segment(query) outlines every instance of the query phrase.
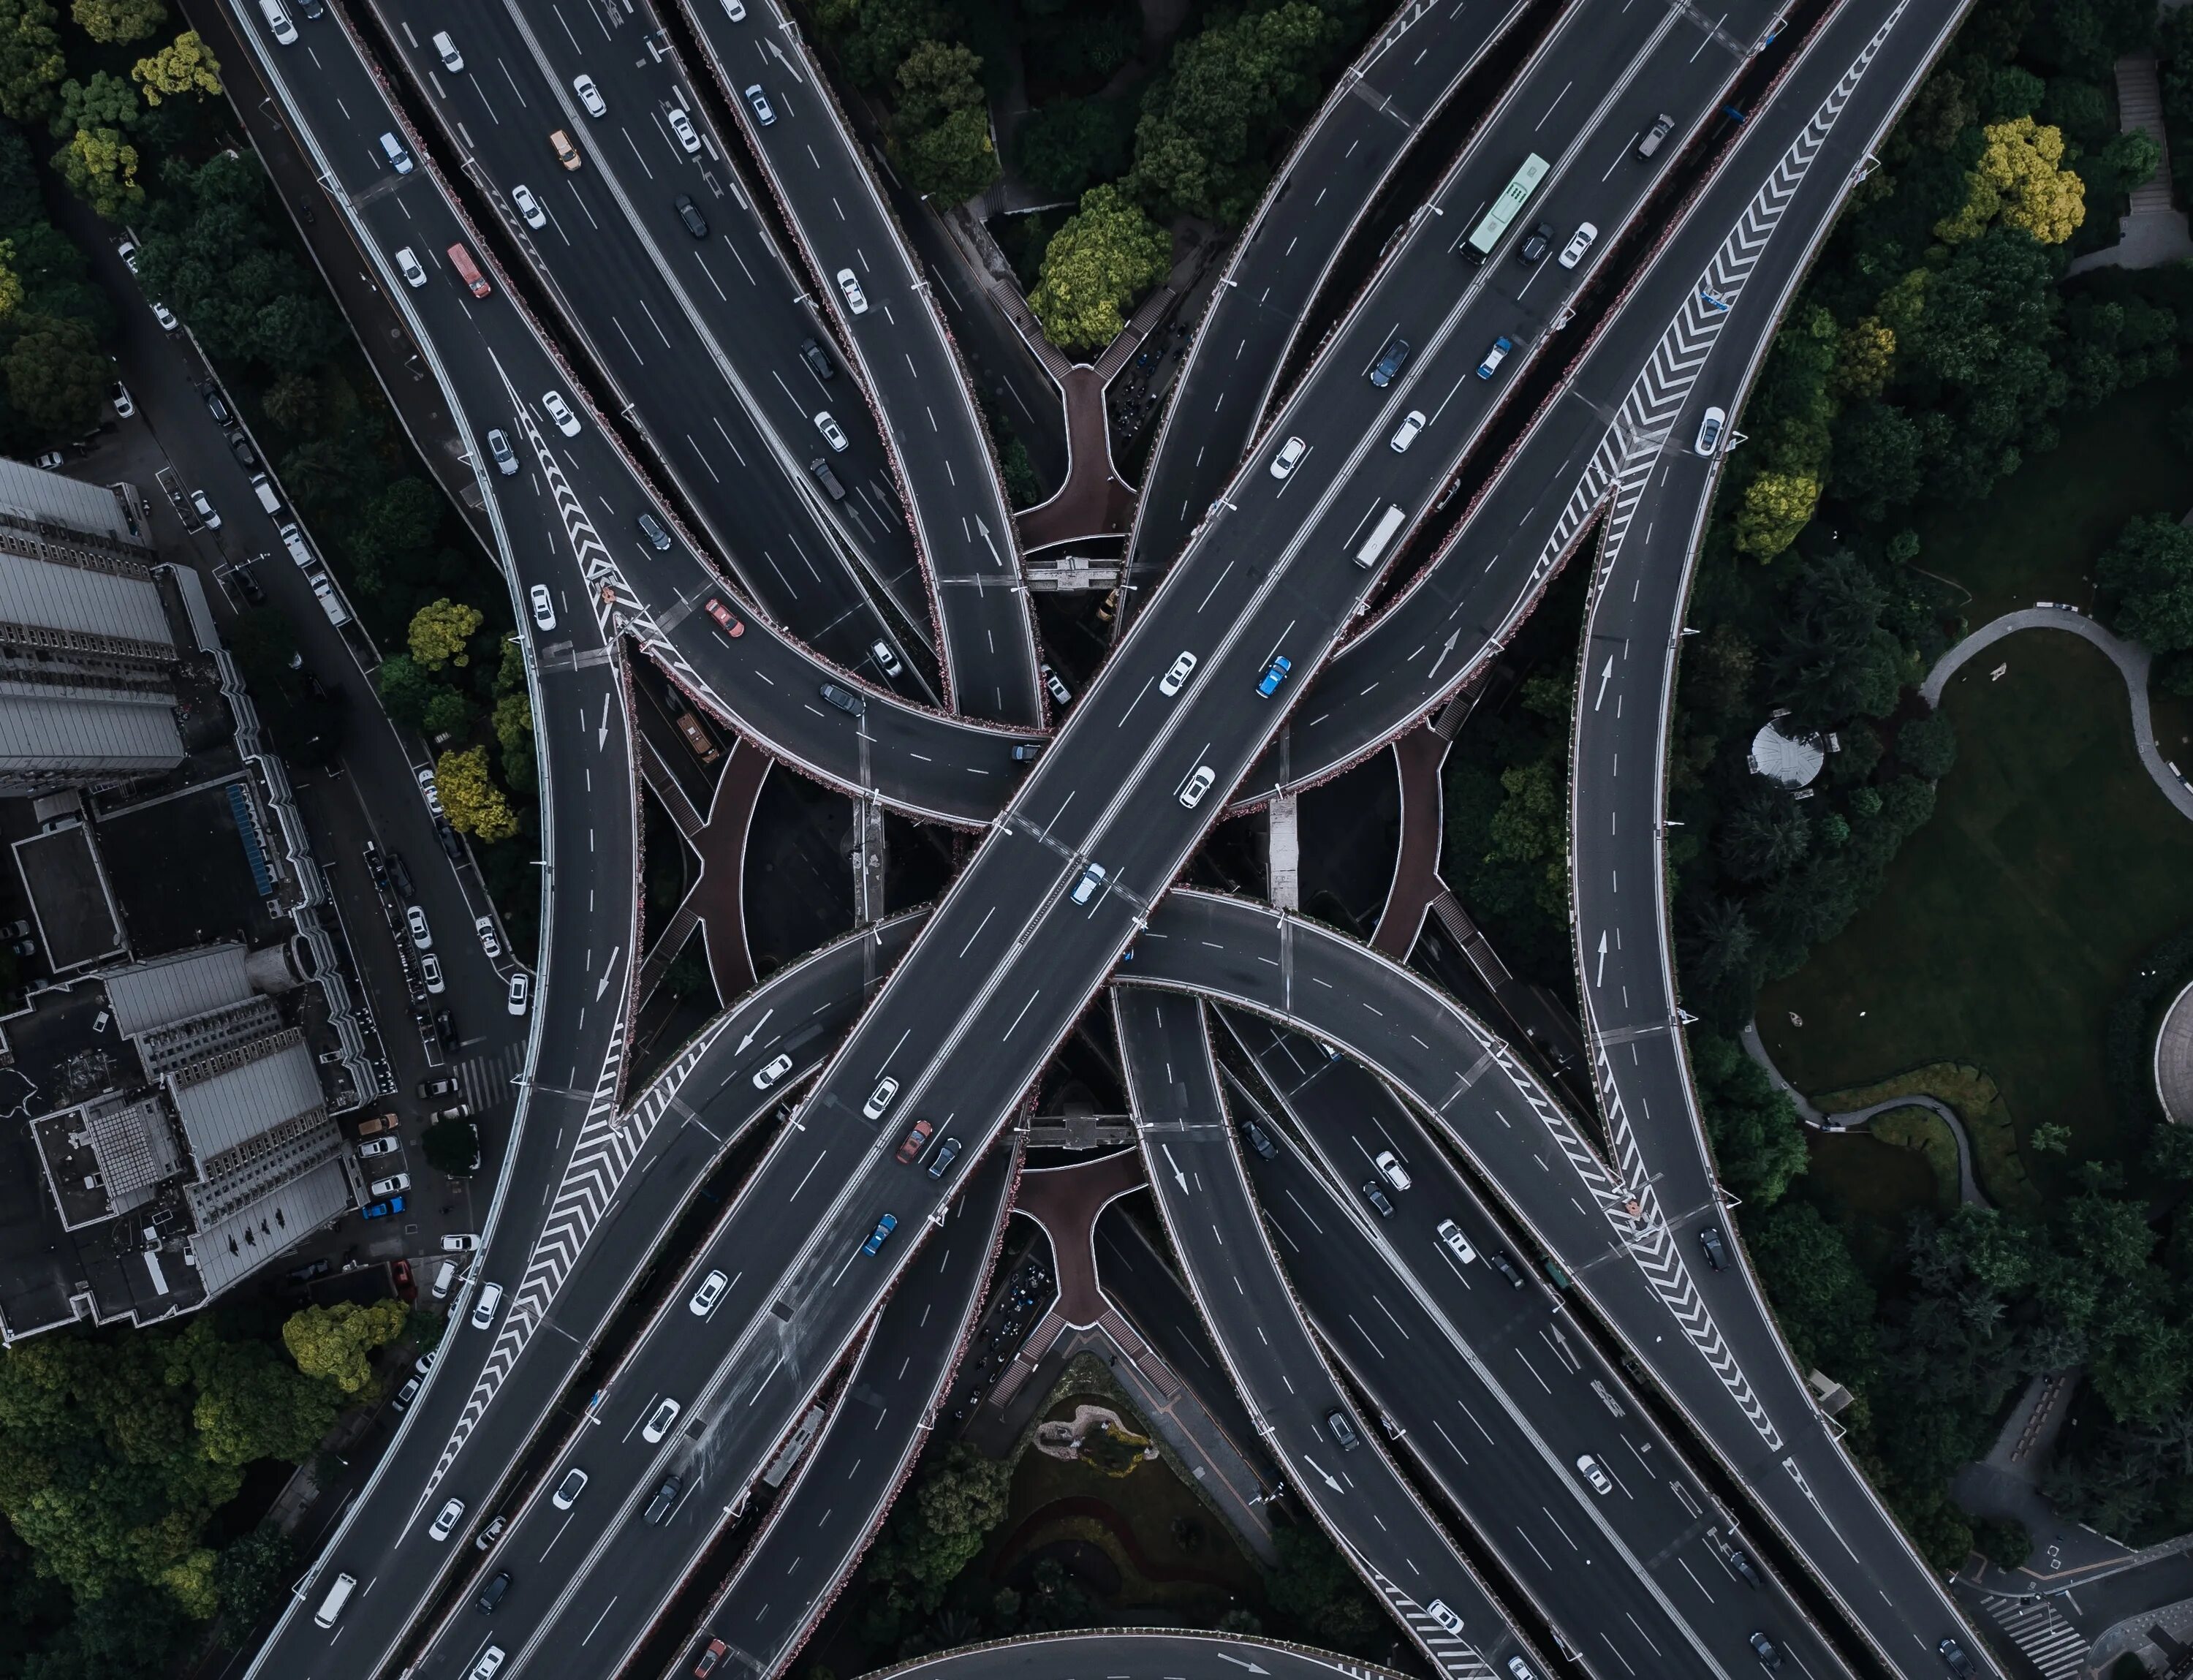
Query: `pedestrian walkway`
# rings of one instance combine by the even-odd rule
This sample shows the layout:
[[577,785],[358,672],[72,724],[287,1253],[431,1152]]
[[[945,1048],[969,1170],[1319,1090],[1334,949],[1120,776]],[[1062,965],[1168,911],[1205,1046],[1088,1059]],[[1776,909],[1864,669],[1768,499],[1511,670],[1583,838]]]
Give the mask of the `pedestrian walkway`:
[[2069,265],[2068,274],[2104,267],[2146,269],[2193,255],[2193,231],[2189,231],[2187,215],[2173,205],[2169,144],[2162,113],[2157,61],[2152,51],[2120,58],[2115,67],[2122,133],[2144,129],[2162,146],[2162,156],[2153,176],[2130,192],[2128,214],[2119,219],[2120,239],[2116,245],[2078,257]]
[[2064,1619],[2053,1599],[2044,1597],[2036,1602],[1990,1596],[1984,1603],[1985,1608],[2019,1650],[2040,1670],[2045,1680],[2069,1680],[2082,1672],[2089,1648],[2087,1641]]
[[2193,821],[2193,786],[2162,756],[2155,735],[2149,696],[2150,652],[2144,646],[2115,634],[2078,610],[2052,603],[2037,603],[2034,607],[2007,612],[1966,637],[1942,656],[1923,679],[1920,693],[1930,707],[1938,707],[1949,679],[1970,660],[2007,637],[2027,628],[2050,628],[2077,635],[2101,650],[2116,664],[2127,688],[2136,751],[2151,778],[2180,814]]
[[1448,891],[1439,872],[1443,840],[1443,803],[1440,772],[1452,741],[1426,725],[1398,739],[1393,746],[1400,794],[1400,839],[1387,899],[1370,943],[1376,951],[1406,962],[1433,903]]
[[462,1100],[472,1107],[475,1117],[513,1099],[516,1087],[512,1083],[524,1059],[524,1041],[519,1039],[495,1052],[464,1058],[455,1064],[454,1070]]

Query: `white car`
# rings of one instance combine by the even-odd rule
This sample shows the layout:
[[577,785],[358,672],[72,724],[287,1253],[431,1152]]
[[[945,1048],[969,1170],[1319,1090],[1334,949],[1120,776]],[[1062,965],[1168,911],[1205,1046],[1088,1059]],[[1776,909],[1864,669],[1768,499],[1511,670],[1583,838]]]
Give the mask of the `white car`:
[[863,1115],[867,1120],[874,1121],[881,1118],[900,1089],[900,1082],[894,1077],[886,1077],[879,1083],[864,1105]]
[[428,273],[410,247],[399,248],[394,254],[394,260],[407,284],[415,289],[424,287],[428,282]]
[[1475,1252],[1455,1221],[1449,1219],[1441,1222],[1436,1229],[1438,1238],[1462,1264],[1469,1264],[1476,1260]]
[[117,416],[121,418],[130,418],[135,412],[135,405],[133,398],[124,385],[120,381],[111,382],[108,391],[108,398]]
[[164,303],[155,301],[150,306],[156,320],[164,331],[172,333],[177,330],[180,324],[174,313]]
[[1270,464],[1270,474],[1276,479],[1285,480],[1307,450],[1307,445],[1300,437],[1290,437],[1285,440]]
[[432,941],[430,927],[422,908],[415,904],[406,907],[405,921],[414,948],[422,953],[432,951]]
[[547,215],[530,188],[521,182],[511,188],[511,198],[528,226],[538,230],[547,226]]
[[1102,886],[1108,873],[1103,865],[1092,862],[1086,866],[1074,888],[1071,897],[1076,905],[1087,905]]
[[575,1467],[568,1471],[552,1496],[552,1505],[558,1511],[570,1511],[575,1503],[589,1480],[587,1472]]
[[490,454],[500,473],[504,476],[513,476],[518,472],[519,462],[506,433],[499,428],[490,428],[486,439]]
[[438,817],[444,816],[444,812],[433,770],[430,767],[421,767],[416,772],[416,780],[423,797],[432,813]]
[[552,596],[547,585],[537,583],[530,588],[529,597],[534,620],[538,628],[545,632],[556,629],[557,621]]
[[837,271],[835,279],[850,312],[856,316],[867,312],[868,306],[864,292],[854,272],[849,267]]
[[1704,411],[1694,444],[1695,451],[1701,457],[1710,457],[1715,453],[1726,426],[1726,417],[1725,410],[1718,406],[1709,406]]
[[446,987],[438,956],[431,952],[421,955],[420,965],[421,975],[426,989],[431,995],[439,995],[445,992]]
[[1566,269],[1574,269],[1598,237],[1598,230],[1593,223],[1581,223],[1557,257],[1558,265]]
[[1197,806],[1215,783],[1216,771],[1207,765],[1195,768],[1177,791],[1177,797],[1182,806],[1193,809]]
[[581,422],[560,393],[552,390],[543,394],[542,406],[559,431],[567,437],[576,437],[581,432]]
[[793,1064],[792,1058],[788,1054],[780,1053],[753,1075],[752,1082],[756,1090],[767,1090],[789,1072]]
[[478,1238],[475,1234],[461,1233],[444,1236],[441,1240],[441,1250],[446,1253],[476,1253],[479,1247]]
[[1613,1484],[1605,1471],[1591,1454],[1579,1455],[1576,1462],[1577,1469],[1599,1494],[1603,1495],[1612,1492]]
[[687,112],[683,108],[673,107],[666,115],[666,121],[682,147],[690,155],[697,155],[701,150],[701,140]]
[[507,1012],[513,1017],[522,1017],[526,1013],[530,998],[530,975],[521,972],[512,976],[509,986],[507,1004]]
[[746,9],[741,0],[723,0],[723,7],[728,19],[734,23],[745,21]]
[[401,1172],[372,1181],[369,1191],[369,1195],[377,1200],[384,1197],[395,1195],[409,1190],[411,1182],[407,1173]]
[[589,115],[598,120],[606,116],[607,110],[606,102],[591,76],[581,72],[572,79],[572,88]]
[[1160,693],[1168,697],[1177,696],[1182,690],[1197,663],[1197,657],[1191,651],[1183,651],[1177,657],[1159,684]]
[[744,91],[745,96],[754,112],[758,123],[764,126],[771,125],[776,119],[775,113],[760,84],[751,84]]
[[194,489],[190,494],[191,504],[207,529],[219,530],[222,524],[221,519],[202,489]]
[[358,1146],[357,1154],[362,1158],[371,1158],[396,1152],[400,1146],[399,1140],[392,1135],[367,1140]]
[[829,410],[821,410],[814,416],[814,423],[833,452],[845,452],[849,446],[849,440]]
[[117,253],[133,275],[138,272],[137,257],[139,249],[134,239],[126,238],[117,244]]
[[504,1293],[502,1284],[491,1282],[484,1285],[469,1318],[473,1327],[484,1331],[492,1325]]
[[452,1498],[444,1504],[430,1526],[428,1532],[430,1538],[437,1541],[445,1541],[463,1515],[466,1506],[461,1499]]
[[1411,410],[1406,416],[1389,440],[1389,448],[1397,454],[1406,452],[1426,425],[1426,416],[1420,410]]
[[654,1409],[642,1431],[644,1441],[649,1444],[658,1444],[666,1436],[682,1409],[680,1403],[674,1399],[664,1398]]
[[690,1299],[689,1309],[694,1316],[706,1318],[719,1303],[728,1287],[728,1278],[721,1270],[712,1270]]
[[492,916],[480,915],[474,918],[475,930],[485,955],[491,959],[501,954],[501,948]]
[[1412,1178],[1394,1152],[1389,1150],[1380,1152],[1375,1158],[1373,1164],[1381,1175],[1398,1191],[1406,1191],[1411,1188]]

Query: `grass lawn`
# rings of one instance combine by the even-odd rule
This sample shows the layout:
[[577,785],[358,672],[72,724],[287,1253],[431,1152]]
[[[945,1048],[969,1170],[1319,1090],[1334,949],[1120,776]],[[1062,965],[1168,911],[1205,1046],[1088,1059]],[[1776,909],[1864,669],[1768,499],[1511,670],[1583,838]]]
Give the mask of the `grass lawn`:
[[[2127,1145],[2104,1078],[2105,1013],[2142,955],[2159,939],[2193,921],[2193,826],[2174,813],[2133,754],[2122,680],[2099,651],[2064,634],[2036,630],[2001,645],[2009,674],[1991,683],[1989,661],[1977,661],[1950,685],[1944,706],[1959,731],[1959,762],[1940,785],[1938,812],[1892,864],[1883,892],[1838,939],[1818,949],[1804,970],[1761,996],[1760,1029],[1782,1072],[1808,1093],[1854,1086],[1932,1061],[1973,1063],[1998,1081],[2021,1144],[2034,1125],[2055,1121],[2072,1129],[2071,1160],[2121,1157]],[[2026,1167],[2045,1195],[2064,1184],[2064,1159],[2023,1152]]]
[[1981,507],[1938,510],[1921,520],[1920,566],[1973,591],[1974,599],[1962,609],[1974,628],[2008,611],[2046,599],[2092,609],[2093,560],[2135,514],[2164,511],[2182,513],[2193,501],[2193,474],[2164,430],[2167,414],[2193,396],[2193,376],[2146,383],[2064,423],[2059,449],[2030,460]]
[[1887,1286],[1912,1212],[1947,1213],[1955,1203],[1944,1196],[1929,1161],[1919,1151],[1896,1147],[1866,1132],[1824,1132],[1807,1131],[1808,1170],[1800,1183],[1802,1194],[1815,1203],[1824,1216],[1844,1228],[1860,1266],[1878,1287]]

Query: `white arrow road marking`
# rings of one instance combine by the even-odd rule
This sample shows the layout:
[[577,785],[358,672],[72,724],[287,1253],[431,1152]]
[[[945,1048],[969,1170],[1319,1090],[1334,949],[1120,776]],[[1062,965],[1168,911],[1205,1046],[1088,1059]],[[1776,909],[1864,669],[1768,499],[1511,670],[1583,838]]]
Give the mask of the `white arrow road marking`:
[[736,1047],[736,1052],[741,1054],[751,1046],[760,1029],[774,1012],[773,1006],[764,1012],[762,1017],[758,1019],[741,1039]]

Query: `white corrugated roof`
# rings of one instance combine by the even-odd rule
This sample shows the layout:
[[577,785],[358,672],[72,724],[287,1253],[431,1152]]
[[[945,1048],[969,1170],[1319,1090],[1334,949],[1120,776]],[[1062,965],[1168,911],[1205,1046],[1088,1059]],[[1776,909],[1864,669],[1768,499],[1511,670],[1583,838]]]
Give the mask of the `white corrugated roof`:
[[1818,736],[1791,737],[1784,734],[1777,723],[1771,721],[1755,734],[1749,756],[1749,767],[1756,773],[1785,788],[1795,789],[1807,786],[1819,773],[1824,763],[1825,751]]
[[133,774],[168,770],[180,763],[186,754],[174,717],[172,697],[161,693],[66,689],[0,682],[0,770],[77,771],[89,776]]
[[126,1038],[243,1001],[253,995],[246,970],[244,946],[232,942],[177,954],[110,972],[103,976],[118,1034]]
[[131,536],[113,490],[105,486],[85,485],[61,475],[13,461],[0,459],[0,507],[22,511],[36,519],[113,538],[141,548],[143,539]]
[[5,551],[6,534],[0,530],[0,622],[129,639],[172,645],[173,636],[157,585],[152,580],[31,558]]
[[183,1075],[174,1076],[170,1089],[187,1138],[201,1162],[313,1107],[325,1104],[312,1052],[300,1041],[278,1052],[193,1083],[183,1083]]
[[196,1234],[192,1247],[207,1294],[214,1294],[272,1260],[351,1205],[351,1194],[341,1159],[332,1160],[268,1193],[229,1217]]

